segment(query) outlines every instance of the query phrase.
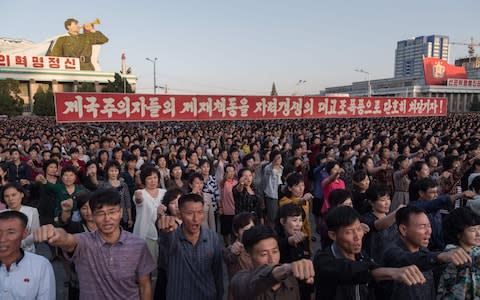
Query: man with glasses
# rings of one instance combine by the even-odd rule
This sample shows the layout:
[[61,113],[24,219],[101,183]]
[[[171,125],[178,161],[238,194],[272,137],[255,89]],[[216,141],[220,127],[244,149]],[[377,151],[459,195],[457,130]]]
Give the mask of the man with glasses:
[[139,238],[128,232],[121,229],[120,222],[122,215],[119,193],[114,189],[98,189],[92,196],[89,202],[97,228],[95,232],[88,232],[72,235],[59,228],[55,228],[51,225],[46,225],[39,228],[34,235],[37,242],[47,241],[51,246],[56,246],[63,249],[75,264],[79,279],[80,289],[80,299],[151,299],[152,293],[150,274],[156,267],[144,240]]

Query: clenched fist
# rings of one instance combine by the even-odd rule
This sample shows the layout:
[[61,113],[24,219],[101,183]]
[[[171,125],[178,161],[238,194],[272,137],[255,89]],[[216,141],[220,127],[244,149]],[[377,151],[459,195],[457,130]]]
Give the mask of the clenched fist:
[[171,216],[161,216],[159,217],[157,225],[159,230],[166,233],[171,232],[177,229],[177,225],[175,217]]
[[62,240],[65,237],[66,233],[63,229],[57,228],[50,224],[46,225],[44,225],[38,228],[34,233],[34,238],[35,242],[46,242],[53,246],[56,246],[58,242]]

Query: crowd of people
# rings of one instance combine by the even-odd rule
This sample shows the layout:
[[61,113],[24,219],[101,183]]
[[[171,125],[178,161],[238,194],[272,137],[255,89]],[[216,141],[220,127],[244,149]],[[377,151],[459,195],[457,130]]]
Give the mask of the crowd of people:
[[438,299],[480,299],[480,126],[478,114],[453,114],[445,117],[370,119],[303,120],[81,124],[58,125],[50,118],[27,118],[4,120],[0,125],[0,299],[55,299],[55,280],[51,262],[35,253],[38,243],[48,243],[52,260],[61,259],[68,275],[68,299]]

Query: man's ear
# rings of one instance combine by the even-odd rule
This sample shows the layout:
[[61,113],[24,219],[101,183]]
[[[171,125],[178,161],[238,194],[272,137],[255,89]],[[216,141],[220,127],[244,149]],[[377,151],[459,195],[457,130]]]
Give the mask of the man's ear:
[[400,224],[398,228],[399,232],[402,237],[405,237],[406,235],[406,233],[407,229],[405,224]]
[[22,236],[22,240],[24,240],[29,234],[28,235],[28,230],[29,229],[25,228],[23,233]]
[[336,233],[333,231],[328,231],[328,235],[331,240],[336,241]]
[[280,223],[283,227],[285,224],[285,218],[280,218]]

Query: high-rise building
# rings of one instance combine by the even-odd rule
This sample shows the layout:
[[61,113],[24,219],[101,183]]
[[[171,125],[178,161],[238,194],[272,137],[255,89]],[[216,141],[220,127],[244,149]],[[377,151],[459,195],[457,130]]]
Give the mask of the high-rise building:
[[423,64],[422,57],[435,57],[447,61],[449,52],[449,40],[448,36],[438,35],[432,35],[428,36],[421,36],[397,42],[397,47],[395,51],[395,65],[394,78],[403,78],[407,77],[414,78],[419,78],[423,77]]

